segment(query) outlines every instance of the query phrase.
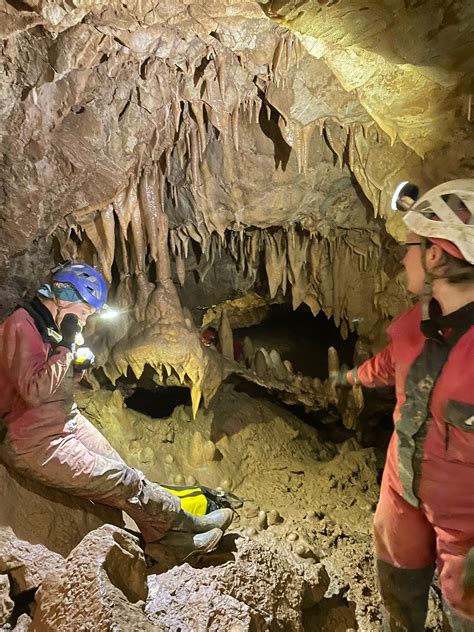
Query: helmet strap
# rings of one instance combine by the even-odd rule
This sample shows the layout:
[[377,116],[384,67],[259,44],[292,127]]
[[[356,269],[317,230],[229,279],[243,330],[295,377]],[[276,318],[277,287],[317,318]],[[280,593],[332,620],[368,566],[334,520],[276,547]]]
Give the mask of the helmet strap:
[[423,287],[421,295],[422,311],[422,320],[430,320],[429,310],[429,306],[432,298],[432,289],[433,275],[427,270],[425,256],[426,258],[427,246],[427,242],[424,238],[421,244],[421,255],[422,253],[421,261],[424,272],[424,276]]

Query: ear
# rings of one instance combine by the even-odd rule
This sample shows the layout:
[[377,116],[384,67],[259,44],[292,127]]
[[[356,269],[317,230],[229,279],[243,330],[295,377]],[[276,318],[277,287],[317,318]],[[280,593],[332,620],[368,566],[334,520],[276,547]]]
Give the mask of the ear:
[[438,244],[431,243],[429,247],[426,250],[426,260],[427,264],[431,264],[431,267],[435,267],[442,263],[444,259],[445,254],[442,248]]

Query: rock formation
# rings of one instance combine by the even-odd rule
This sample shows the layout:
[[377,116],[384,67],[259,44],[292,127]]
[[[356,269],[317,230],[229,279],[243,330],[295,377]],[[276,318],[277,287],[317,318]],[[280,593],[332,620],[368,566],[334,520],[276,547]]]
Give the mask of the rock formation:
[[[339,430],[361,440],[359,416],[364,403],[360,389],[344,399],[322,378],[297,370],[282,352],[244,340],[241,362],[233,361],[233,330],[264,321],[276,303],[330,318],[344,340],[358,338],[355,355],[360,358],[383,345],[385,325],[410,302],[402,283],[397,244],[404,237],[399,218],[388,209],[392,189],[402,178],[418,182],[422,188],[455,177],[473,177],[473,5],[455,0],[261,0],[111,0],[0,0],[0,124],[2,131],[0,206],[0,317],[43,282],[50,267],[65,257],[85,261],[100,268],[110,285],[109,302],[121,312],[116,322],[91,321],[85,335],[98,361],[78,394],[79,404],[129,462],[165,482],[196,481],[233,490],[255,501],[236,523],[237,533],[258,531],[258,544],[238,540],[232,561],[209,572],[185,566],[148,580],[150,594],[146,602],[145,563],[135,538],[102,522],[121,524],[107,509],[88,507],[0,471],[5,497],[0,507],[1,524],[10,526],[16,538],[67,558],[56,574],[29,582],[26,570],[20,594],[38,589],[34,613],[17,605],[20,567],[0,567],[0,624],[14,619],[18,629],[70,629],[69,604],[78,626],[116,629],[224,628],[234,616],[235,630],[286,625],[294,629],[336,629],[333,616],[345,625],[371,630],[378,618],[370,566],[370,513],[376,500],[375,457],[355,442],[336,447],[274,404],[268,408],[237,389],[264,389],[268,395],[319,417],[323,424],[338,419]],[[193,404],[160,421],[127,410],[123,395],[141,384],[150,388],[182,385],[190,389]],[[280,578],[296,572],[290,598],[280,617],[276,585],[261,593],[268,572]],[[244,577],[252,567],[266,610],[259,612],[251,598],[249,583],[231,584],[230,576]],[[199,329],[211,325],[220,331],[222,355],[202,345]],[[197,592],[210,606],[194,615],[178,595]],[[160,605],[166,589],[174,610],[164,613]],[[87,581],[97,600],[89,603],[81,588]],[[329,350],[328,368],[339,367],[337,352]],[[273,568],[268,546],[279,556]],[[286,544],[270,542],[276,533]],[[348,558],[360,544],[355,561]]]

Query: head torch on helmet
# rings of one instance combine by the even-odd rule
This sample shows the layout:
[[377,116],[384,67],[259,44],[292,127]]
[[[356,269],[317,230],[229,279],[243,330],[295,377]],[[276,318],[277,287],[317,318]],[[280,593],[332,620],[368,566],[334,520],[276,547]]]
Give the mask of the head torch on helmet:
[[391,206],[393,210],[405,211],[403,221],[410,231],[438,245],[450,255],[474,264],[474,179],[448,181],[429,190],[420,197],[418,186],[408,182],[402,182],[396,189],[392,197]]
[[392,210],[409,211],[417,200],[419,196],[419,187],[416,185],[407,181],[403,181],[397,186],[391,199],[391,206]]

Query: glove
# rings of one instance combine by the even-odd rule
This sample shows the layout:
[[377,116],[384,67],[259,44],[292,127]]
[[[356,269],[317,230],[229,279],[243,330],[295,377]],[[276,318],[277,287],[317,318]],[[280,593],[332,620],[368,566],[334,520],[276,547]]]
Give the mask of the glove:
[[467,589],[474,589],[474,547],[472,547],[468,553],[465,559],[464,564],[464,571],[462,577],[462,585]]
[[331,384],[335,388],[341,387],[342,388],[353,388],[347,378],[348,368],[343,366],[339,371],[331,372],[330,377]]
[[86,347],[82,347],[77,349],[74,355],[72,363],[73,367],[76,372],[81,372],[89,368],[93,365],[95,359],[94,355],[90,349]]
[[71,351],[73,345],[75,341],[76,335],[81,329],[79,322],[78,316],[74,314],[70,313],[66,313],[60,324],[60,331],[62,336],[62,340],[60,345],[69,348]]

